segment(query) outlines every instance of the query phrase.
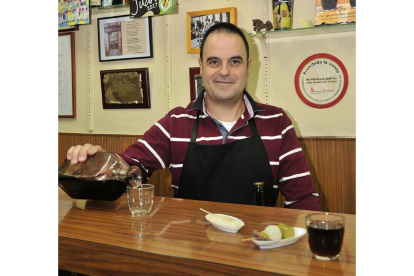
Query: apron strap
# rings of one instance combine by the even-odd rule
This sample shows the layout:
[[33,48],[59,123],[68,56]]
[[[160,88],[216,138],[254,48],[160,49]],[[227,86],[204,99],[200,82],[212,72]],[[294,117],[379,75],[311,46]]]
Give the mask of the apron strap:
[[196,142],[197,133],[198,125],[200,110],[198,110],[197,113],[197,115],[195,123],[193,127],[190,143],[195,144]]
[[256,128],[254,117],[252,117],[250,121],[250,127],[252,134],[252,136],[257,136],[259,135],[257,130],[257,126]]

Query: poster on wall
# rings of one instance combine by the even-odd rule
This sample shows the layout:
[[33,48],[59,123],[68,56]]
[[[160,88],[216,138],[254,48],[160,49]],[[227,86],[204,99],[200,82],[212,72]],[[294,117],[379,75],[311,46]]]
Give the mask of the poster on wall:
[[130,16],[136,18],[141,17],[156,16],[176,13],[178,12],[177,5],[178,5],[177,0],[155,0],[151,1],[145,0],[130,0]]
[[70,26],[80,25],[85,24],[89,24],[89,0],[58,0],[58,29]]
[[306,104],[314,108],[328,108],[333,106],[340,102],[346,93],[348,86],[348,73],[343,63],[337,57],[324,53],[320,53],[311,56],[304,60],[297,69],[295,76],[295,89],[300,99]]
[[328,25],[332,25],[348,23],[356,23],[356,0],[316,0],[315,21],[315,26]]

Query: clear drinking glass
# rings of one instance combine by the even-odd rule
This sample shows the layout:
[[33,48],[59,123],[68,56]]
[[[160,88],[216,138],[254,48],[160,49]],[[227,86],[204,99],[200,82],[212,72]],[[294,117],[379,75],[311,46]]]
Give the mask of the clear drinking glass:
[[127,199],[130,210],[133,216],[143,216],[149,214],[152,208],[153,203],[154,191],[154,185],[150,184],[142,184],[135,188],[128,186],[127,189]]
[[313,213],[305,216],[307,229],[309,246],[316,259],[323,260],[334,260],[339,257],[343,241],[345,226],[345,217],[341,215],[332,213]]

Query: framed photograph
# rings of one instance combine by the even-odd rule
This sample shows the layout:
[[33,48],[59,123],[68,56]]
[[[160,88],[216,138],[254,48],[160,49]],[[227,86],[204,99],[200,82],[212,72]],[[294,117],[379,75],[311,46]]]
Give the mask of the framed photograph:
[[216,9],[200,11],[192,12],[187,12],[187,53],[196,54],[200,52],[200,48],[203,36],[206,31],[213,25],[222,22],[229,22],[237,25],[237,7],[232,7],[228,8]]
[[124,15],[122,16],[118,16],[106,18],[98,18],[98,34],[99,56],[99,62],[108,61],[132,59],[153,58],[152,28],[152,17],[139,18],[135,19],[131,18],[130,15]]
[[76,81],[75,58],[75,34],[72,32],[65,33],[58,33],[58,118],[76,118]]
[[107,70],[100,71],[101,84],[103,108],[106,109],[139,108],[150,108],[150,98],[149,77],[148,68],[137,68],[135,69]]
[[190,91],[190,95],[191,101],[194,101],[198,96],[204,88],[203,86],[201,77],[200,72],[200,67],[191,67],[193,68],[189,68]]

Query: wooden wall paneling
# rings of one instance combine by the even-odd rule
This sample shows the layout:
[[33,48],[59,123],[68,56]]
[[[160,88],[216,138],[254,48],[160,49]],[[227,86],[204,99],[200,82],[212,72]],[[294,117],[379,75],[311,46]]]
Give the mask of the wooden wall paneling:
[[[352,214],[356,214],[356,139],[352,138],[299,138],[303,151],[304,155],[309,165],[310,171],[315,184],[315,187],[320,196],[320,203],[323,211],[336,212]],[[59,133],[59,138],[58,161],[59,165],[63,162],[66,157],[66,152],[72,145],[76,145],[88,143],[101,145],[107,151],[118,153],[122,151],[137,140],[143,136],[139,135],[111,135],[89,134],[77,134]],[[277,202],[277,207],[283,207],[284,198],[280,193]],[[169,177],[169,174],[161,173],[161,177]]]
[[[319,194],[321,207],[323,211],[347,213],[350,214],[356,214],[356,139],[352,138],[347,139],[337,138],[299,138],[301,146],[309,167],[316,189]],[[283,207],[284,201],[284,196],[280,193],[275,207]]]
[[356,214],[356,152],[356,139],[326,138],[302,138],[300,140],[305,157],[309,165],[311,174],[314,181],[316,190],[319,193],[322,210],[332,212],[339,212],[351,214]]

